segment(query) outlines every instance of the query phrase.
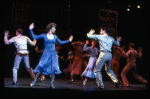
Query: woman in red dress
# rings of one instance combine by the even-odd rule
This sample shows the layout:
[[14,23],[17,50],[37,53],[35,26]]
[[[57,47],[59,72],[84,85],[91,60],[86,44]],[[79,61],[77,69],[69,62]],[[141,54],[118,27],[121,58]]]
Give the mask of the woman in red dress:
[[118,79],[119,83],[120,81],[118,73],[119,65],[120,65],[119,61],[122,56],[122,51],[120,50],[125,48],[125,46],[122,47],[124,48],[118,48],[120,47],[113,46],[113,49],[114,53],[113,58],[111,64],[111,68],[115,74]]
[[[76,75],[81,75],[82,73],[83,61],[81,56],[84,52],[82,46],[83,48],[83,43],[81,42],[75,42],[73,43],[72,44],[72,45],[75,50],[75,55],[73,63],[71,67],[71,78],[70,83],[73,82],[73,76]],[[81,79],[83,80],[82,76]]]

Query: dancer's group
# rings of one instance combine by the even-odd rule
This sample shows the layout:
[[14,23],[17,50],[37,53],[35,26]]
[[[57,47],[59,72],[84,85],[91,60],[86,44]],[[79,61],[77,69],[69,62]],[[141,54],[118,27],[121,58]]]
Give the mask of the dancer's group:
[[[104,83],[103,83],[101,71],[103,66],[105,65],[105,70],[108,75],[114,83],[116,87],[119,87],[119,81],[118,76],[119,60],[122,56],[127,57],[127,64],[122,71],[121,75],[124,86],[125,87],[130,87],[130,85],[128,81],[126,76],[128,72],[128,71],[132,70],[133,74],[134,77],[145,84],[147,86],[148,86],[148,82],[137,74],[136,67],[136,58],[138,57],[142,57],[142,48],[140,48],[137,52],[134,48],[135,45],[132,43],[129,44],[129,50],[126,54],[123,48],[119,47],[120,45],[121,37],[117,37],[117,41],[113,38],[108,35],[107,33],[109,32],[107,28],[103,27],[102,27],[99,34],[94,34],[95,32],[96,31],[91,29],[89,33],[87,33],[87,37],[91,39],[91,47],[87,46],[89,44],[88,40],[83,46],[83,42],[73,42],[72,45],[75,50],[75,54],[74,57],[72,52],[69,52],[69,56],[68,59],[70,63],[67,69],[64,70],[65,73],[69,72],[71,76],[70,84],[72,81],[73,83],[73,76],[76,75],[80,75],[84,85],[86,84],[87,78],[96,78],[97,87],[96,90],[104,90]],[[50,83],[51,88],[55,88],[54,84],[55,74],[60,74],[61,72],[59,68],[57,53],[55,46],[55,42],[59,43],[61,45],[66,44],[72,42],[74,36],[70,36],[69,40],[62,41],[54,34],[56,30],[56,24],[54,23],[49,23],[46,28],[47,32],[36,36],[33,32],[34,24],[33,22],[29,27],[30,34],[33,40],[32,42],[28,37],[24,36],[23,35],[23,30],[21,29],[17,29],[16,32],[16,36],[8,40],[9,32],[10,31],[5,31],[4,36],[4,40],[5,44],[9,44],[14,43],[17,49],[17,53],[15,58],[13,70],[13,84],[14,86],[17,82],[17,71],[18,71],[21,60],[23,59],[27,69],[31,76],[34,80],[30,85],[30,86],[34,86],[40,74],[47,75],[51,78]],[[43,39],[44,43],[44,49],[42,55],[38,64],[34,70],[30,68],[28,52],[27,47],[27,42],[32,46],[36,45],[36,43],[38,39]],[[87,65],[83,73],[81,65],[83,65],[83,58],[84,57],[88,56],[88,53],[90,57],[88,63],[84,62]],[[99,49],[95,47],[96,43],[96,40],[98,40],[100,48],[100,51]],[[113,45],[114,53],[113,58],[112,55],[112,51],[111,49]],[[87,54],[82,55],[85,51]]]

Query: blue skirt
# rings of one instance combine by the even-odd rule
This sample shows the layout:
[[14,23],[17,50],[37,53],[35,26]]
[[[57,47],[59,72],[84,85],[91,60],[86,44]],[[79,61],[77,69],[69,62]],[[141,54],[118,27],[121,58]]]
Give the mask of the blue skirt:
[[45,75],[47,75],[60,74],[61,72],[59,68],[58,60],[56,50],[54,51],[44,50],[44,51],[40,60],[40,61],[36,67],[33,71],[35,73],[41,72]]
[[86,68],[82,74],[81,76],[85,77],[94,78],[95,78],[94,70],[95,68],[96,60],[98,60],[94,57],[90,57],[88,64]]

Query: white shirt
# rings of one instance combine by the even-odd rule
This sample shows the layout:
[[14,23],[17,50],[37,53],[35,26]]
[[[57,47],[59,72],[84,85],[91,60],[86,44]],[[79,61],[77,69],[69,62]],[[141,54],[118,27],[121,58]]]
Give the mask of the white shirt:
[[27,41],[31,46],[35,46],[36,43],[32,42],[28,37],[20,35],[16,36],[12,38],[9,40],[8,39],[6,36],[4,39],[5,44],[10,45],[8,44],[14,43],[16,48],[17,48],[17,53],[26,54],[28,53],[27,46]]
[[102,35],[95,35],[87,34],[87,35],[89,38],[98,39],[100,47],[100,50],[103,51],[110,51],[111,53],[111,48],[113,44],[114,44],[114,45],[119,47],[120,46],[120,42],[118,41],[116,42],[114,38],[111,37],[106,34]]

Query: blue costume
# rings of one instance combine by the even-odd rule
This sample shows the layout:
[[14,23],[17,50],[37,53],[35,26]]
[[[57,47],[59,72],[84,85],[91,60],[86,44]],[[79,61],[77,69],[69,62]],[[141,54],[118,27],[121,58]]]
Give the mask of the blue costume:
[[60,74],[61,72],[59,68],[58,60],[57,55],[57,53],[55,48],[55,44],[56,40],[59,44],[62,44],[60,45],[66,44],[71,42],[69,40],[61,41],[59,39],[56,35],[53,34],[54,38],[53,39],[49,39],[47,38],[47,34],[45,33],[44,35],[44,33],[37,36],[35,36],[32,29],[30,30],[30,34],[33,40],[34,39],[43,39],[44,43],[44,50],[42,55],[40,61],[36,67],[33,71],[35,73],[41,72],[45,75],[49,75]]
[[82,74],[81,76],[92,78],[95,78],[94,71],[94,69],[95,67],[98,54],[98,50],[95,46],[95,48],[91,47],[87,47],[86,43],[83,48],[83,50],[88,52],[90,54],[90,58],[88,64],[86,68]]
[[114,73],[111,69],[111,63],[112,59],[111,48],[113,44],[116,46],[120,46],[120,43],[118,39],[117,42],[116,42],[114,38],[111,37],[106,34],[102,35],[97,35],[87,34],[87,35],[89,38],[98,39],[100,47],[100,54],[97,60],[95,70],[94,70],[96,78],[97,84],[99,87],[104,88],[104,84],[102,78],[101,72],[102,68],[106,62],[105,68],[106,72],[110,77],[114,83],[118,83],[118,79],[116,77]]

